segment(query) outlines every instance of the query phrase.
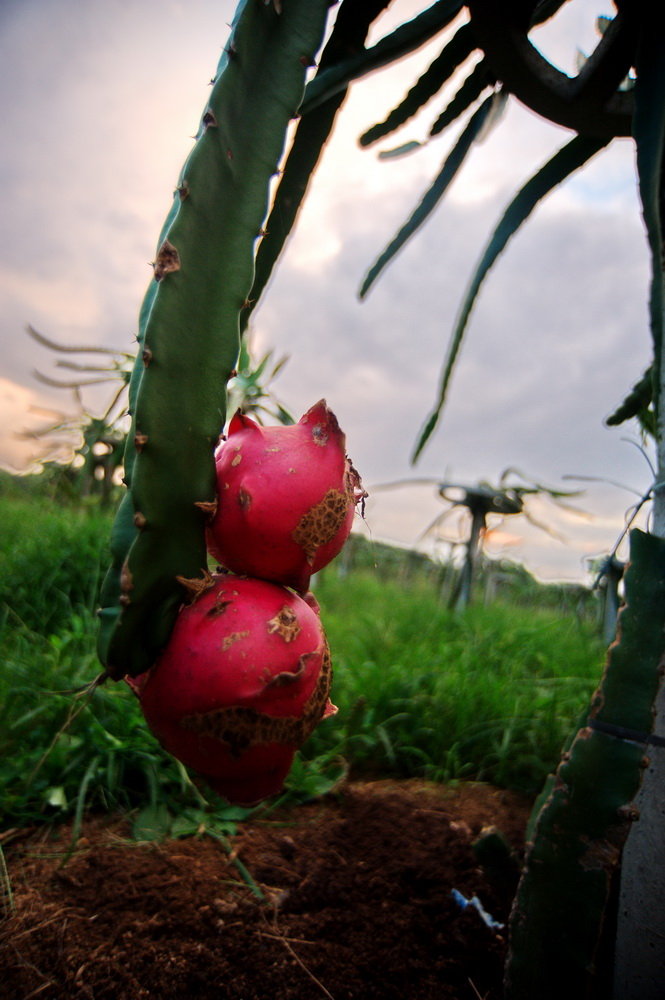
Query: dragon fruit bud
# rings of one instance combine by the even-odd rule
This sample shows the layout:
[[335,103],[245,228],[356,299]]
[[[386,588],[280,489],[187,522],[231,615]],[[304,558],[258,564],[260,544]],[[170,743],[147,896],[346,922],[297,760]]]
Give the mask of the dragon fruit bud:
[[294,426],[262,427],[250,418],[239,413],[231,421],[227,439],[219,448],[216,455],[218,506],[208,530],[208,550],[222,565],[233,572],[278,582],[302,592],[308,589],[310,576],[329,563],[341,549],[351,530],[356,503],[364,496],[359,477],[345,454],[345,437],[324,399],[315,404]]
[[215,790],[233,803],[251,804],[280,791],[295,754],[322,718],[337,711],[328,699],[332,671],[325,634],[315,611],[296,594],[272,583],[229,575],[213,576],[211,586],[179,613],[169,642],[151,670],[130,681],[150,729],[167,751],[204,777]]

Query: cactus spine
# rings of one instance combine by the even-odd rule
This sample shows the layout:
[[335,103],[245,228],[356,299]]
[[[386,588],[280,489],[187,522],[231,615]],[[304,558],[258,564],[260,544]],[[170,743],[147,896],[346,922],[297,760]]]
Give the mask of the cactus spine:
[[139,318],[138,355],[130,386],[131,432],[125,460],[127,494],[120,506],[112,535],[112,563],[103,589],[99,653],[110,677],[135,676],[148,668],[168,637],[183,596],[182,579],[200,577],[206,569],[205,515],[215,501],[213,451],[225,421],[226,384],[233,371],[239,348],[239,321],[253,282],[255,245],[267,213],[270,181],[278,168],[289,122],[296,114],[304,91],[305,75],[321,43],[330,0],[288,0],[280,11],[260,0],[240,1],[193,149],[184,166],[158,244],[153,275]]

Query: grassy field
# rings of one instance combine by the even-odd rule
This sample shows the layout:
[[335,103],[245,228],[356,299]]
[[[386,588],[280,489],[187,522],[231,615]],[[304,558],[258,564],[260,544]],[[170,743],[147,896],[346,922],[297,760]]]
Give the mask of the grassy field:
[[[442,605],[439,586],[430,569],[394,558],[395,566],[372,568],[371,552],[364,565],[343,575],[335,562],[316,578],[316,589],[332,651],[335,672],[333,698],[340,712],[322,724],[297,758],[286,794],[302,799],[330,788],[340,776],[422,776],[438,781],[481,780],[534,793],[552,768],[600,676],[604,654],[594,619],[552,606],[552,592],[535,588],[528,604],[499,600],[455,616]],[[164,753],[144,725],[134,697],[122,682],[81,691],[100,672],[94,649],[97,590],[106,564],[110,517],[96,508],[73,507],[33,491],[4,488],[0,494],[0,713],[0,778],[4,827],[81,816],[86,808],[168,809],[173,816],[222,807],[212,794],[196,786],[181,766]]]

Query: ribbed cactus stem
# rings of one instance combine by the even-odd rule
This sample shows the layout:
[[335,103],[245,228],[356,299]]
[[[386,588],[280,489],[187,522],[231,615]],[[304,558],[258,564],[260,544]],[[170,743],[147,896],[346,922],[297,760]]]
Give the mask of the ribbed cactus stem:
[[[665,895],[665,823],[665,745],[649,749],[649,765],[645,770],[643,783],[634,801],[639,820],[632,827],[623,852],[618,900],[618,910],[614,978],[614,1000],[661,1000],[665,981],[665,916],[662,908]],[[665,687],[662,683],[655,704],[654,734],[665,739]],[[654,519],[654,530],[660,528],[665,539],[665,496],[654,501],[654,510],[661,508],[658,520]],[[661,457],[659,480],[665,479],[665,452]],[[662,437],[661,452],[665,451]]]
[[660,682],[660,668],[665,652],[665,540],[634,530],[631,534],[630,558],[625,578],[625,604],[618,619],[618,641],[610,648],[607,666],[585,722],[564,756],[537,817],[511,919],[511,949],[507,969],[505,1000],[558,1000],[562,995],[572,1000],[597,996],[596,962],[610,891],[623,846],[636,814],[633,805],[647,762],[646,753],[653,722],[653,705]]
[[239,345],[239,319],[253,283],[255,246],[267,214],[270,184],[283,152],[288,125],[297,112],[303,94],[306,74],[321,43],[330,0],[290,0],[281,7],[258,0],[241,0],[218,69],[193,150],[184,165],[156,251],[154,273],[140,317],[139,349],[130,389],[132,424],[126,456],[126,475],[131,501],[122,502],[113,537],[113,564],[105,585],[99,652],[110,676],[136,675],[149,668],[168,637],[184,593],[178,579],[200,577],[206,568],[205,529],[206,510],[215,500],[213,451],[225,421],[226,386],[235,366]]
[[[663,905],[665,888],[665,745],[655,748],[636,802],[640,818],[630,833],[623,856],[619,897],[614,990],[614,1000],[661,1000],[665,987],[665,909]],[[654,341],[654,366],[642,381],[642,399],[645,393],[644,383],[649,375],[652,383],[656,430],[657,468],[654,490],[652,531],[661,539],[665,539],[665,366],[663,362],[663,336],[665,332],[665,261],[663,255],[663,240],[665,232],[665,205],[662,200],[665,138],[665,76],[662,54],[663,10],[657,15],[661,31],[645,31],[644,49],[651,49],[649,73],[645,74],[647,95],[653,98],[641,106],[638,134],[655,134],[659,137],[658,156],[654,157],[648,143],[638,144],[638,157],[648,160],[640,164],[640,189],[652,254],[651,318]],[[665,739],[665,684],[661,684],[655,704],[654,733]]]

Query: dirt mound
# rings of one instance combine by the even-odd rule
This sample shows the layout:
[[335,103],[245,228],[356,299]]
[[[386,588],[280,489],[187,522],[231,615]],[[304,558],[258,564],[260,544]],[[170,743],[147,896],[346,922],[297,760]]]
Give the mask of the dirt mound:
[[[352,783],[337,797],[269,815],[269,821],[244,823],[228,851],[209,836],[142,844],[129,840],[127,819],[92,819],[86,823],[75,854],[62,866],[68,830],[61,830],[57,841],[37,834],[16,836],[5,847],[14,897],[14,911],[0,926],[0,963],[5,1000],[92,998],[96,1000],[186,1000],[192,996],[204,1000],[417,1000],[497,1000],[500,996],[506,937],[500,928],[488,926],[474,907],[462,908],[450,890],[478,899],[495,921],[506,922],[514,887],[511,871],[482,869],[471,845],[485,826],[496,825],[516,850],[520,850],[530,803],[514,794],[475,783],[448,789],[417,782]],[[238,862],[248,871],[250,879],[240,877]]]

